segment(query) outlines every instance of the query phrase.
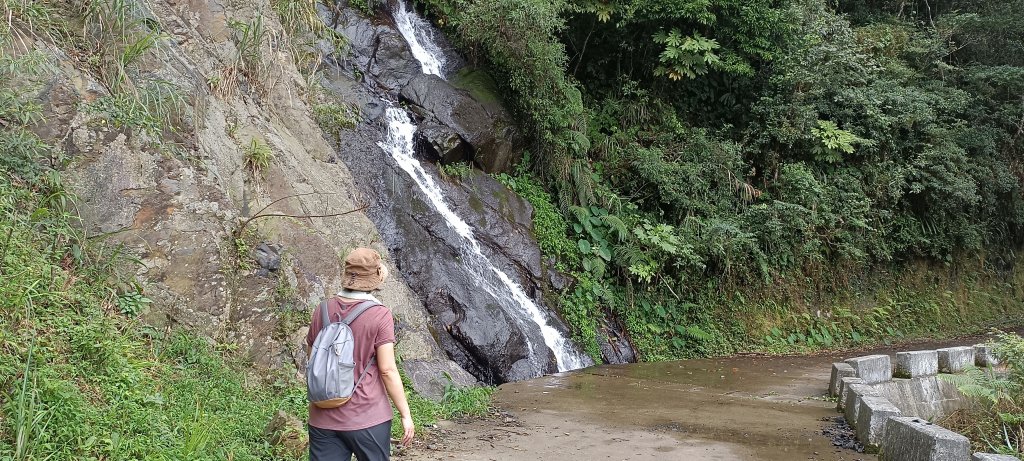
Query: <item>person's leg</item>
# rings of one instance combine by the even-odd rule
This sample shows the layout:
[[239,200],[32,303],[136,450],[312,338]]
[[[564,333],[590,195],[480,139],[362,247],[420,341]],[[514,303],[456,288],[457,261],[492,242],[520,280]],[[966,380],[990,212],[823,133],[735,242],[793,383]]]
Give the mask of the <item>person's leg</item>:
[[309,442],[309,461],[350,461],[353,453],[351,449],[344,442],[337,431],[322,429],[311,426],[308,426]]
[[389,461],[390,457],[390,441],[391,421],[386,422],[363,430],[351,431],[340,431],[338,433],[348,446],[351,446],[358,461]]

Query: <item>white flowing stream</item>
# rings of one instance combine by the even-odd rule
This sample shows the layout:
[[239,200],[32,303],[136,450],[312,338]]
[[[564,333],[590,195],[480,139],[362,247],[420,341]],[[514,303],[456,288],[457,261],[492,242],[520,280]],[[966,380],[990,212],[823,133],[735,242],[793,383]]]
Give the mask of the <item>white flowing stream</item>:
[[443,54],[432,38],[434,30],[427,21],[417,15],[414,11],[410,11],[407,6],[405,0],[397,0],[397,9],[392,13],[398,29],[409,45],[414,56],[420,63],[424,74],[439,76],[445,78],[442,73],[445,62]]
[[[456,214],[448,205],[441,190],[432,177],[414,157],[413,137],[417,128],[404,109],[390,106],[386,111],[387,133],[385,139],[379,144],[416,183],[434,208],[464,241],[460,249],[462,268],[472,280],[495,299],[506,313],[511,316],[524,328],[532,331],[539,330],[546,346],[553,352],[559,371],[567,371],[592,365],[590,358],[580,353],[571,342],[549,323],[545,313],[508,274],[497,268],[482,251],[471,226]],[[443,71],[445,60],[440,48],[434,41],[435,29],[406,5],[406,0],[398,0],[393,16],[400,32],[407,41],[414,56],[421,63],[423,74],[432,74],[444,78]],[[535,362],[546,360],[538,358],[533,344],[527,335],[526,341],[531,353],[531,359]]]
[[[413,136],[417,128],[403,109],[391,107],[386,110],[387,126],[386,138],[379,144],[415,182],[434,208],[445,220],[448,226],[456,232],[463,240],[461,265],[471,279],[477,281],[478,286],[494,297],[504,310],[523,326],[539,328],[545,344],[554,354],[559,372],[581,368],[591,364],[590,359],[584,356],[555,328],[551,326],[540,307],[529,298],[523,289],[504,272],[496,267],[483,253],[470,225],[458,216],[447,204],[441,190],[432,177],[414,157]],[[527,336],[527,347],[533,352],[534,346]]]

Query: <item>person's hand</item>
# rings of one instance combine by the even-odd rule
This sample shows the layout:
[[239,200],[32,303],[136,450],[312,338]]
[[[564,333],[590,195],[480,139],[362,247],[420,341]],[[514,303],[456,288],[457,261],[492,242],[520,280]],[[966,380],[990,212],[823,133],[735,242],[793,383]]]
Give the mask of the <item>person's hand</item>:
[[413,439],[415,434],[415,430],[413,421],[411,416],[402,417],[402,422],[404,433],[401,442],[402,446],[409,446]]

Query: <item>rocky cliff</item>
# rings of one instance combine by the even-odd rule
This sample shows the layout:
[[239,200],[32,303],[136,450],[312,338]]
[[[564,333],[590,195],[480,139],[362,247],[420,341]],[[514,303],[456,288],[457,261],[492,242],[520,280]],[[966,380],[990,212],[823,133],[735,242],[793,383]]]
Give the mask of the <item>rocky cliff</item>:
[[[371,245],[388,257],[375,226],[361,211],[335,216],[364,206],[347,167],[334,160],[334,151],[314,117],[313,106],[344,107],[347,102],[324,100],[314,68],[299,70],[303,55],[311,51],[287,35],[269,2],[172,0],[139,3],[135,24],[155,32],[155,44],[131,64],[131,79],[166,83],[182,96],[175,130],[159,132],[133,128],[110,111],[98,110],[118,92],[93,64],[68,47],[39,36],[15,45],[14,54],[34,48],[46,51],[57,70],[42,86],[45,121],[37,130],[41,137],[66,151],[65,177],[76,193],[84,224],[95,238],[118,244],[138,259],[137,272],[153,302],[144,316],[149,323],[160,326],[178,325],[199,331],[221,343],[231,345],[261,366],[301,367],[305,360],[302,345],[310,307],[340,286],[340,260],[350,248]],[[450,377],[463,384],[475,381],[445,355],[430,333],[423,304],[398,275],[387,282],[380,296],[398,318],[400,357],[417,390],[437,396]],[[258,62],[258,69],[244,69],[246,55]],[[245,222],[258,213],[269,216]]]

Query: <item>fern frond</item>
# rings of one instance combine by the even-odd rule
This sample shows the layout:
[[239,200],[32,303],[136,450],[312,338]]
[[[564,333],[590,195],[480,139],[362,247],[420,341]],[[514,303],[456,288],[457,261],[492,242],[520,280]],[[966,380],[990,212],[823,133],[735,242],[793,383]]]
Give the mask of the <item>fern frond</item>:
[[610,214],[601,217],[601,220],[611,229],[616,233],[619,240],[621,241],[626,239],[629,235],[628,230],[624,222],[617,216]]
[[573,182],[578,203],[585,206],[589,206],[594,202],[593,181],[590,175],[589,169],[584,162],[580,160],[576,160],[570,167],[570,172]]
[[617,263],[624,267],[647,263],[648,259],[647,254],[638,246],[627,244],[616,246],[615,253]]
[[685,335],[690,338],[701,341],[707,341],[712,339],[713,335],[705,331],[696,325],[690,325],[685,328]]
[[580,206],[573,205],[569,207],[569,211],[575,219],[576,221],[581,223],[589,219],[590,215],[589,210],[585,208]]
[[958,389],[964,386],[976,384],[976,379],[969,374],[965,373],[963,374],[940,374],[939,377],[942,381],[949,383],[957,387]]

